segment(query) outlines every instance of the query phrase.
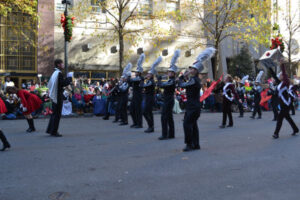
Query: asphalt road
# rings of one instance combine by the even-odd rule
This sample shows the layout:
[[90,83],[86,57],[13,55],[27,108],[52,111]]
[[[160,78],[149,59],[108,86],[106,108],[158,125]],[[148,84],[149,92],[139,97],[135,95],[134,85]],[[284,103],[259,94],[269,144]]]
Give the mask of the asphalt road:
[[[284,122],[279,139],[275,140],[271,138],[276,123],[272,122],[272,112],[263,113],[263,120],[249,119],[249,115],[242,119],[234,115],[235,128],[219,129],[221,118],[221,113],[202,113],[199,121],[201,150],[192,152],[182,152],[184,138],[182,124],[183,114],[175,115],[176,135],[175,140],[163,141],[156,140],[160,135],[160,115],[155,115],[155,124],[156,132],[152,134],[143,133],[143,129],[132,129],[128,127],[121,127],[109,121],[104,121],[100,118],[72,118],[62,119],[60,130],[64,137],[60,138],[50,137],[44,133],[49,119],[34,120],[38,131],[32,134],[26,134],[27,125],[25,120],[7,121],[0,121],[0,126],[7,136],[12,145],[11,149],[5,153],[0,152],[0,200],[47,200],[51,199],[66,200],[191,200],[300,200],[300,136],[290,136],[292,131],[288,124]],[[300,112],[294,118],[296,125],[300,126]]]

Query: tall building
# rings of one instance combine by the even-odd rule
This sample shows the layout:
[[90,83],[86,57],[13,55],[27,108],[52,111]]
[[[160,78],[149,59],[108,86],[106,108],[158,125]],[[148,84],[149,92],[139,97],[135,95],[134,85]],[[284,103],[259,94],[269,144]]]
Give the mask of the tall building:
[[37,40],[35,32],[37,28],[36,24],[31,23],[31,17],[22,13],[21,13],[14,9],[7,17],[0,16],[0,74],[6,73],[10,74],[11,78],[16,84],[20,84],[25,81],[34,79],[37,75],[37,51],[36,40]]

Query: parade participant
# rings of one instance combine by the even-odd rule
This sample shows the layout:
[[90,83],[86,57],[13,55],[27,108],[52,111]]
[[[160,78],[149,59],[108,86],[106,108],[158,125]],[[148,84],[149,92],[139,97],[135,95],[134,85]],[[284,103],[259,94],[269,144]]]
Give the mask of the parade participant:
[[249,75],[245,75],[247,76],[244,76],[238,85],[237,89],[236,89],[238,96],[241,101],[239,101],[237,102],[240,114],[239,117],[242,118],[244,114],[244,111],[243,104],[245,101],[245,93],[246,91],[244,86],[246,81],[247,79],[248,81]]
[[[215,48],[207,48],[199,55],[196,62],[191,66],[190,66],[188,71],[184,75],[180,76],[179,81],[179,87],[186,89],[187,100],[186,103],[186,111],[184,117],[183,128],[184,126],[185,142],[186,146],[182,151],[190,151],[200,149],[199,140],[199,132],[198,128],[197,121],[200,115],[201,107],[200,100],[200,96],[201,82],[199,78],[199,74],[204,68],[202,63],[206,60],[212,57],[215,52]],[[190,79],[185,81],[185,77],[190,74]]]
[[[0,139],[3,144],[3,146],[1,150],[0,151],[5,151],[6,149],[11,147],[6,137],[2,131],[1,129],[0,131]],[[8,112],[7,111],[5,104],[1,98],[0,99],[0,114]]]
[[[227,127],[233,127],[233,122],[231,106],[234,100],[238,101],[238,96],[235,90],[234,84],[232,83],[233,81],[232,76],[228,74],[225,79],[225,84],[223,88],[223,109],[222,107],[223,117],[222,124],[220,127],[220,128],[224,128],[226,127],[227,115],[229,119],[229,125],[228,123]],[[242,103],[240,99],[238,103]]]
[[153,64],[151,67],[151,68],[146,77],[147,81],[145,82],[143,86],[145,95],[145,107],[143,112],[143,116],[144,116],[146,120],[148,125],[148,129],[147,129],[143,132],[149,133],[154,132],[154,123],[152,110],[154,105],[155,91],[155,87],[154,76],[156,74],[156,70],[155,68],[161,63],[162,59],[162,57],[159,57]]
[[273,68],[268,68],[271,73],[271,74],[276,81],[278,85],[277,87],[280,105],[281,109],[277,118],[277,122],[275,131],[273,135],[274,140],[275,139],[279,138],[279,134],[282,124],[284,118],[288,121],[291,126],[293,130],[292,136],[296,135],[299,131],[298,127],[296,125],[291,117],[289,113],[291,101],[291,97],[289,95],[288,89],[290,84],[286,71],[284,64],[281,63],[281,72],[282,72],[279,78],[279,80],[276,76],[276,75],[272,69]]
[[261,79],[264,73],[264,71],[260,71],[256,78],[254,85],[251,91],[250,90],[250,94],[254,95],[254,107],[252,115],[250,118],[254,119],[256,115],[257,112],[258,114],[258,119],[261,119],[262,114],[260,105],[261,97],[261,93],[263,89],[260,84],[261,84]]
[[130,79],[131,75],[131,71],[132,65],[131,63],[128,63],[126,67],[124,68],[123,73],[121,79],[122,82],[119,87],[120,93],[120,105],[119,103],[120,111],[120,115],[121,121],[120,125],[122,126],[124,125],[128,125],[128,116],[127,112],[128,96],[128,92],[129,88],[128,79]]
[[112,122],[115,123],[119,122],[120,118],[121,120],[120,115],[120,91],[119,87],[122,83],[122,82],[120,79],[116,84],[115,89],[113,93],[114,99],[113,103],[115,111],[115,120]]
[[[273,114],[274,116],[272,121],[277,121],[278,113],[278,104],[279,106],[278,92],[276,88],[276,85],[273,84],[276,84],[275,80],[273,79],[271,83],[270,81],[269,88],[269,89],[267,93],[269,95],[271,95],[271,103]],[[278,77],[280,76],[279,74]]]
[[62,60],[61,59],[57,59],[54,61],[55,69],[50,79],[48,84],[49,92],[49,96],[52,101],[52,108],[53,112],[51,115],[48,126],[46,132],[52,136],[59,137],[63,136],[62,135],[58,133],[59,124],[61,116],[63,103],[63,95],[64,87],[69,85],[72,81],[73,72],[69,72],[66,79],[65,77],[64,79],[62,72],[60,71],[64,69],[64,65]]
[[11,147],[11,146],[7,140],[7,139],[2,130],[0,130],[0,140],[2,141],[3,145],[2,149],[0,151],[5,151],[6,149]]
[[34,94],[30,93],[29,92],[25,90],[21,90],[15,87],[7,87],[6,90],[8,94],[15,94],[20,98],[21,104],[20,106],[23,112],[23,114],[27,120],[29,127],[26,131],[26,132],[30,133],[35,131],[36,130],[34,124],[33,118],[31,114],[32,113],[37,110],[41,107],[42,102],[40,98]]
[[161,117],[162,132],[162,136],[157,139],[161,140],[171,139],[175,138],[174,122],[173,117],[173,113],[172,113],[174,105],[174,95],[176,84],[175,80],[175,76],[177,71],[177,66],[175,65],[180,55],[180,50],[176,50],[172,58],[170,66],[167,73],[169,78],[167,82],[162,82],[162,77],[160,76],[157,77],[158,81],[157,86],[164,89],[163,96],[163,102]]
[[104,117],[103,116],[103,120],[109,120],[111,109],[112,109],[115,97],[116,84],[115,83],[113,80],[110,80],[108,84],[107,83],[105,87],[107,92],[106,95],[107,95],[105,109],[105,113],[106,113]]
[[143,66],[142,66],[145,59],[145,54],[141,54],[137,62],[137,68],[135,72],[135,77],[130,79],[130,84],[133,89],[133,93],[132,100],[130,106],[130,112],[133,122],[133,124],[129,127],[134,128],[142,128],[142,87],[141,87],[144,80],[144,79],[142,76],[143,70]]
[[291,103],[290,107],[292,115],[295,115],[295,111],[294,102],[298,99],[297,94],[297,86],[295,85],[290,85],[289,88],[289,92],[288,90],[291,99]]

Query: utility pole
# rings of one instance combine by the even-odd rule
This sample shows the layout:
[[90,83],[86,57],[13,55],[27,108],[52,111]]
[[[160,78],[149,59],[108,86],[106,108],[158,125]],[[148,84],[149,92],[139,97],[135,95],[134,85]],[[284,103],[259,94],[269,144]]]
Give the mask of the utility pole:
[[[65,76],[67,76],[68,70],[68,41],[66,39],[66,33],[65,35],[65,49],[64,49],[65,51],[64,58],[65,72]],[[71,0],[62,0],[62,4],[67,4],[65,5],[65,9],[64,14],[66,18],[68,15],[68,5],[71,5]],[[66,27],[65,30],[66,32]]]

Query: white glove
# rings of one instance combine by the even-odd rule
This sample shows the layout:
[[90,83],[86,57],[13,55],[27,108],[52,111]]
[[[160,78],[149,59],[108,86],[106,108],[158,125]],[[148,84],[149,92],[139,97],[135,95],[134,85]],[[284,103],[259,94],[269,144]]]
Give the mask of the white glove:
[[67,75],[68,78],[72,78],[74,73],[75,72],[69,72]]
[[22,108],[24,113],[25,112],[27,111],[27,108],[25,107]]
[[23,104],[20,104],[20,108],[23,108]]

